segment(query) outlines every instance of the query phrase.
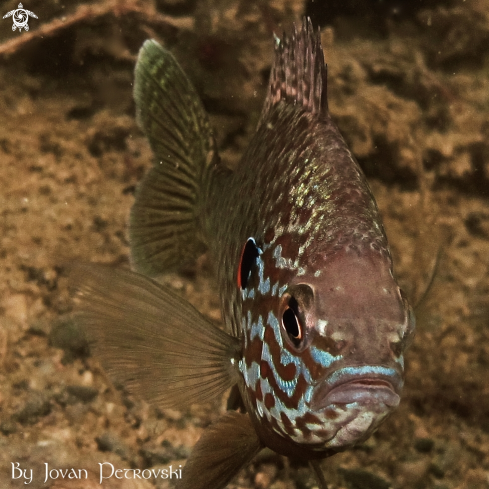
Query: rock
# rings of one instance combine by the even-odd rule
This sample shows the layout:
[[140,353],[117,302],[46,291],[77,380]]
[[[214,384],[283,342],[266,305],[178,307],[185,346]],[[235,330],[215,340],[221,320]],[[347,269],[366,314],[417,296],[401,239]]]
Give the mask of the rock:
[[339,469],[349,489],[388,489],[392,486],[383,479],[369,472],[362,470],[355,469],[351,470],[345,469]]
[[88,403],[92,401],[98,394],[98,390],[93,387],[88,386],[76,385],[70,385],[72,386],[67,386],[66,391],[72,396],[73,396],[84,403]]
[[255,476],[255,486],[260,489],[265,489],[270,487],[270,486],[277,476],[278,470],[276,465],[270,464],[262,464],[259,468],[258,472]]
[[167,464],[174,460],[186,459],[190,454],[190,450],[184,446],[175,447],[169,442],[165,440],[161,445],[161,447],[153,448],[143,448],[140,453],[145,460],[148,466],[152,467],[152,466],[160,464]]
[[117,434],[107,431],[100,436],[96,438],[97,445],[100,451],[107,451],[115,453],[121,457],[122,459],[127,460],[130,458],[130,450]]
[[3,302],[3,306],[5,310],[5,316],[9,317],[21,325],[25,325],[27,318],[27,302],[25,294],[13,294],[6,297]]
[[13,422],[9,420],[3,421],[5,422],[0,423],[0,432],[5,435],[7,436],[16,432],[17,432],[17,425]]
[[418,452],[423,453],[428,453],[433,449],[434,445],[434,440],[433,440],[429,438],[420,438],[415,441],[414,447]]
[[81,357],[87,357],[89,353],[89,347],[88,342],[83,332],[71,317],[64,317],[66,318],[61,318],[55,322],[49,335],[49,339],[50,345],[64,350],[65,354],[64,363],[70,363],[73,359]]
[[28,333],[38,336],[48,336],[49,333],[51,328],[48,322],[44,320],[36,320],[29,326]]
[[39,418],[48,415],[51,411],[51,406],[49,398],[44,393],[37,391],[31,391],[27,400],[24,405],[13,417],[22,424],[33,424],[37,422]]

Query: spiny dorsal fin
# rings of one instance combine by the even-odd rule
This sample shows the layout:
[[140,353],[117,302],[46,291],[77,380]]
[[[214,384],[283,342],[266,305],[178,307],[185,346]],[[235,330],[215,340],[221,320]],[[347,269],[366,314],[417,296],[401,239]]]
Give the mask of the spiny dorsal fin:
[[324,56],[321,44],[319,29],[315,34],[310,18],[304,18],[301,31],[297,32],[295,25],[293,34],[290,38],[284,33],[282,40],[278,39],[275,48],[275,60],[271,71],[268,94],[262,114],[262,118],[271,108],[281,100],[302,106],[306,110],[315,114],[325,113],[327,109],[327,66],[324,61]]

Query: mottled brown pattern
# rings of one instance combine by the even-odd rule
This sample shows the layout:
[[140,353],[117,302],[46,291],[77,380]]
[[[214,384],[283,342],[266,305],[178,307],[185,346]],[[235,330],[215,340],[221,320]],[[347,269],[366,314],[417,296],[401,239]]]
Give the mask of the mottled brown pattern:
[[339,415],[338,412],[333,409],[327,409],[324,411],[325,417],[331,420],[332,420],[336,419]]
[[270,379],[273,375],[271,367],[266,361],[261,361],[260,364],[260,374],[261,378],[268,379]]
[[[258,387],[251,384],[243,393],[251,415],[255,417],[258,432],[286,433],[295,438],[301,430],[306,436],[313,435],[304,412],[304,395],[311,395],[309,377],[315,382],[324,380],[329,370],[314,361],[309,350],[312,344],[326,353],[342,355],[349,345],[339,340],[316,344],[318,319],[327,317],[328,310],[311,310],[304,334],[304,342],[297,351],[281,326],[284,290],[303,284],[314,286],[315,294],[324,292],[326,287],[335,287],[335,279],[344,275],[357,258],[377,264],[383,279],[392,266],[386,238],[377,208],[364,175],[348,148],[326,109],[325,99],[319,88],[311,111],[310,94],[301,98],[306,105],[293,101],[286,80],[284,97],[274,95],[268,100],[257,130],[234,173],[225,172],[218,163],[208,182],[201,222],[209,247],[215,255],[224,321],[235,336],[246,336],[247,351],[243,352],[246,367],[258,362],[260,378],[267,382],[274,395],[274,407],[280,404],[292,411],[302,407],[297,419],[290,419],[281,411],[274,413],[281,419],[270,418],[270,413],[259,414],[256,408],[257,398],[266,400],[259,411],[269,409],[272,404],[270,394],[262,392],[251,392]],[[244,292],[236,286],[237,271],[242,247],[251,236],[261,251]],[[278,386],[277,380],[294,381],[298,368],[292,363],[281,365],[282,347],[304,363],[294,388],[287,386],[288,394]],[[269,347],[271,362],[263,361],[260,341],[256,338],[250,341],[251,327],[256,332],[262,318],[264,341]],[[373,324],[369,317],[355,345],[359,355],[353,361],[368,359],[362,352],[362,338]],[[358,296],[368,298],[369,284],[365,273],[361,278]],[[226,219],[215,219],[215,208],[226,209]],[[279,327],[283,346],[277,342],[273,328]],[[325,81],[325,68],[321,65],[318,79]],[[342,366],[352,365],[347,351]],[[327,275],[336,262],[337,276]],[[344,307],[350,308],[348,301],[343,300]],[[344,290],[347,285],[342,283],[338,290]],[[328,330],[330,335],[334,330],[333,323]],[[393,280],[387,286],[397,287]],[[331,411],[329,420],[337,416]],[[314,417],[311,426],[319,421]],[[315,440],[319,430],[314,430]]]
[[274,396],[270,393],[267,393],[264,398],[264,403],[266,408],[268,409],[272,409],[275,405],[275,400]]
[[263,401],[263,395],[260,383],[258,381],[257,384],[255,392],[254,392],[256,400],[261,401]]
[[[281,420],[287,434],[292,435],[294,434],[294,427],[292,423],[286,415],[282,411],[281,416]],[[282,430],[277,424],[276,429],[276,431],[282,431]]]
[[[308,368],[312,379],[316,381],[323,379],[327,372],[327,369],[322,366],[313,359],[310,352],[310,349],[306,348],[302,353],[301,351],[301,357],[305,364]],[[315,346],[319,346],[316,343],[315,341]]]
[[[213,250],[223,250],[219,257],[218,273],[226,322],[231,325],[235,334],[239,336],[240,296],[235,286],[237,265],[242,247],[248,237],[252,236],[260,243],[264,243],[265,230],[273,229],[274,240],[288,233],[297,233],[308,244],[306,253],[297,256],[299,265],[314,272],[318,261],[335,254],[339,249],[351,245],[357,246],[359,250],[369,248],[377,249],[389,259],[386,240],[376,206],[364,177],[329,116],[325,115],[321,120],[297,107],[278,103],[262,123],[236,172],[229,180],[226,192],[219,191],[209,197],[213,207],[217,206],[228,209],[229,219],[216,222],[208,216],[205,221]],[[308,219],[305,226],[301,217],[304,208],[308,211]],[[344,235],[345,230],[355,230],[348,236]],[[236,309],[229,309],[229,304],[238,304]]]
[[275,232],[273,228],[269,228],[264,234],[264,239],[265,243],[270,243],[275,237]]
[[294,379],[296,375],[296,366],[292,363],[290,363],[286,365],[285,366],[279,363],[275,363],[275,367],[278,374],[282,379],[286,381],[290,381]]
[[248,347],[244,349],[243,356],[246,367],[250,367],[253,361],[259,363],[261,358],[262,346],[262,342],[258,338],[254,338],[254,339],[248,342]]
[[[312,430],[308,427],[306,425],[307,422],[304,417],[300,417],[295,420],[295,424],[297,428],[301,431],[303,435],[306,439],[310,437]],[[318,424],[317,421],[313,424]]]

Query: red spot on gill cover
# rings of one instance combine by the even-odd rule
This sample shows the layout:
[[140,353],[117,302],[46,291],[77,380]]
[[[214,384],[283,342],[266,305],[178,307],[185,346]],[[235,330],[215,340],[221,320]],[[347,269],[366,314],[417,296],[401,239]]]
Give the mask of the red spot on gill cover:
[[242,285],[242,278],[241,273],[243,258],[245,252],[246,246],[246,242],[241,251],[240,257],[237,270],[237,285],[240,290],[243,288]]

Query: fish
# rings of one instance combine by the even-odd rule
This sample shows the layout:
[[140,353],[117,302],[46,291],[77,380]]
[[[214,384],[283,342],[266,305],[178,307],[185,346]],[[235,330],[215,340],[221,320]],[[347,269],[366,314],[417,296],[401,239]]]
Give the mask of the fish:
[[[108,373],[132,393],[159,407],[185,409],[191,404],[209,402],[231,392],[226,413],[205,430],[193,450],[176,485],[177,489],[223,488],[264,448],[310,464],[322,489],[327,489],[320,461],[366,440],[399,405],[404,381],[404,352],[413,339],[416,321],[413,309],[394,277],[393,264],[380,213],[365,176],[329,114],[327,98],[327,71],[319,31],[315,31],[309,18],[304,18],[300,27],[274,41],[275,56],[264,105],[256,131],[236,168],[230,169],[220,160],[210,122],[196,91],[172,54],[153,39],[143,43],[135,69],[136,118],[154,152],[155,162],[138,185],[129,225],[131,270],[84,263],[73,265],[72,279],[76,292],[76,319]],[[218,327],[157,278],[196,259],[206,249],[215,265],[224,329]]]

